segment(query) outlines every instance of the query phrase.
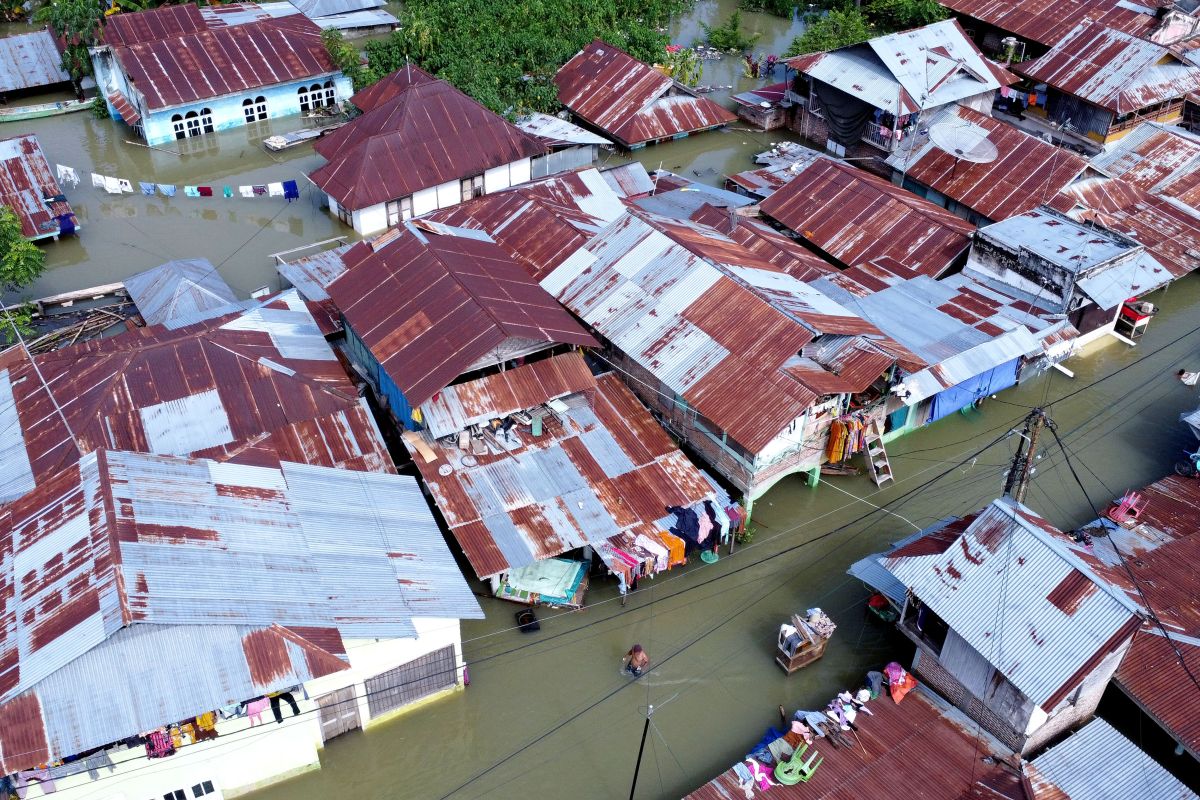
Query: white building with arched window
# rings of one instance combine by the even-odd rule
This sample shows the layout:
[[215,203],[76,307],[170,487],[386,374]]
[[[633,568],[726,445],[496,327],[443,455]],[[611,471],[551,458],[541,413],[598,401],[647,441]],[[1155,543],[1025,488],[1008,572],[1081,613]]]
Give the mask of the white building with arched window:
[[334,66],[321,41],[321,29],[303,15],[292,13],[280,16],[257,5],[241,4],[236,15],[190,4],[116,15],[107,21],[101,46],[91,49],[97,84],[107,100],[111,116],[132,126],[150,145],[183,139],[285,116],[310,113],[340,103],[352,93],[350,81]]

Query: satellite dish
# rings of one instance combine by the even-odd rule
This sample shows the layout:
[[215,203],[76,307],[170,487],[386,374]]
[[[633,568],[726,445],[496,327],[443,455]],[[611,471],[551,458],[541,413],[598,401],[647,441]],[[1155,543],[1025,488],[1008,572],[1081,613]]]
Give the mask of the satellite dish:
[[997,147],[988,139],[986,130],[974,125],[964,124],[940,123],[930,127],[928,133],[930,139],[936,147],[956,158],[974,163],[990,163],[998,158]]

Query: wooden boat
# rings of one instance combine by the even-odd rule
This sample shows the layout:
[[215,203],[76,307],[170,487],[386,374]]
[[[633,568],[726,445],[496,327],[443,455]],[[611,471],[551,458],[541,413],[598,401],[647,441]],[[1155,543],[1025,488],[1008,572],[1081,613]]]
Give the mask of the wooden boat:
[[340,122],[332,124],[313,128],[307,128],[271,136],[263,140],[263,144],[267,149],[278,152],[319,138],[326,134],[343,126],[347,122]]
[[830,476],[855,476],[859,475],[861,471],[857,468],[847,464],[835,464],[827,463],[821,465],[820,470],[821,475]]
[[67,100],[28,106],[0,107],[0,122],[10,122],[62,115],[76,112],[91,108],[92,101]]

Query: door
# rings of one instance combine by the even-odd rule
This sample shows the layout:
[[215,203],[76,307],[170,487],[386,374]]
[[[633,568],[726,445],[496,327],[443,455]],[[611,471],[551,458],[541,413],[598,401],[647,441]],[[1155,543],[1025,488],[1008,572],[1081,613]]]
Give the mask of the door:
[[369,711],[372,719],[422,698],[457,684],[458,678],[454,647],[451,645],[421,657],[366,681]]
[[345,688],[316,698],[319,709],[319,718],[323,741],[327,741],[339,735],[361,727],[354,686]]

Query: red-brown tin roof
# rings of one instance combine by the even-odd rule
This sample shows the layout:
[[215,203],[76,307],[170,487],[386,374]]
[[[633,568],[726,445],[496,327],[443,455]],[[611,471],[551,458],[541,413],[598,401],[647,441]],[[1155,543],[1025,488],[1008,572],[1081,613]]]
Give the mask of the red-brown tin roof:
[[103,43],[115,46],[128,46],[140,43],[177,37],[206,30],[208,26],[197,4],[189,4],[169,5],[134,13],[121,13],[107,18],[103,33]]
[[1050,47],[1059,43],[1080,23],[1091,20],[1113,29],[1140,36],[1147,36],[1157,22],[1152,14],[1142,13],[1117,0],[940,0],[941,4],[953,11],[974,18],[1017,36]]
[[436,81],[435,77],[415,65],[408,65],[389,74],[351,96],[350,102],[364,113],[371,111],[390,100],[413,85]]
[[31,239],[58,234],[61,225],[56,217],[73,213],[70,205],[64,200],[47,200],[61,195],[61,189],[35,135],[26,135],[0,140],[0,205],[9,206],[20,221],[23,235]]

